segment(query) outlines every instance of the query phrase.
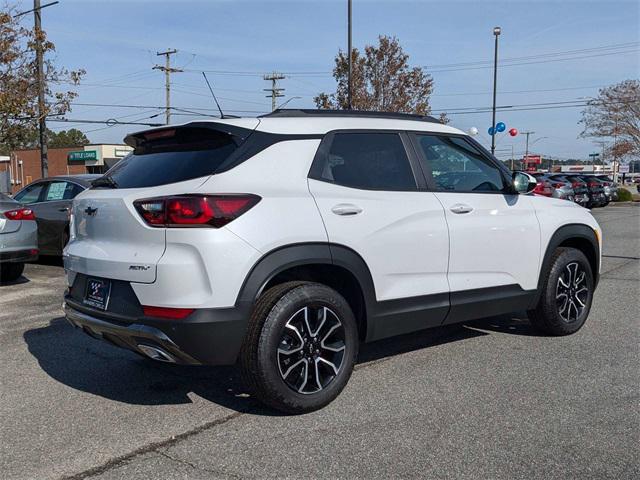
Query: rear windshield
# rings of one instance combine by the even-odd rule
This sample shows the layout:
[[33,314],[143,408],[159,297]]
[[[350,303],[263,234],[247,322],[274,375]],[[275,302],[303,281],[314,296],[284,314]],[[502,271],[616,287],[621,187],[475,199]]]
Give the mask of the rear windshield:
[[106,175],[112,179],[116,188],[143,188],[179,182],[213,174],[218,168],[238,147],[233,136],[229,134],[205,128],[185,128],[166,131],[170,134],[154,138],[153,134],[148,134],[149,140],[143,142],[134,149],[133,153],[124,158],[108,171]]

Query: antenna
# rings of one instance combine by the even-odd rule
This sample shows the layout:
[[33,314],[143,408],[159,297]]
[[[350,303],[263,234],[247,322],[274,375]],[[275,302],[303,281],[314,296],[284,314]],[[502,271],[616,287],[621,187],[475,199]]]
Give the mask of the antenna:
[[202,73],[204,77],[206,82],[215,102],[218,109],[220,113],[220,118],[224,119],[225,117],[218,101],[212,88],[204,71]]

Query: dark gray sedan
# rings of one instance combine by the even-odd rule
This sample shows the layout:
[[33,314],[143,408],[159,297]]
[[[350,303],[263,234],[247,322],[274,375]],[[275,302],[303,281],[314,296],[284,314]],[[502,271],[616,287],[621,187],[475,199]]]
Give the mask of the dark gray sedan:
[[37,240],[37,228],[34,214],[31,209],[0,193],[0,282],[13,281],[19,278],[23,271],[25,262],[34,260],[38,257]]
[[60,255],[69,238],[69,213],[72,201],[78,194],[91,186],[91,182],[102,175],[84,175],[58,176],[35,181],[15,194],[14,198],[21,203],[29,206],[35,213],[38,226],[38,244],[41,255]]

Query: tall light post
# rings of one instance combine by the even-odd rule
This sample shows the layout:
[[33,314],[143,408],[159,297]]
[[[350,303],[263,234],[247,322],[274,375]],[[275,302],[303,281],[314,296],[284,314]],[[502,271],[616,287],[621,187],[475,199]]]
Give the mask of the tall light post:
[[494,27],[493,32],[495,38],[494,59],[494,67],[493,90],[492,122],[491,149],[491,153],[494,154],[495,150],[495,138],[496,130],[495,132],[496,118],[496,105],[497,83],[497,74],[498,52],[498,38],[501,33],[501,27]]
[[352,110],[352,0],[348,0],[348,93],[347,104],[348,110]]

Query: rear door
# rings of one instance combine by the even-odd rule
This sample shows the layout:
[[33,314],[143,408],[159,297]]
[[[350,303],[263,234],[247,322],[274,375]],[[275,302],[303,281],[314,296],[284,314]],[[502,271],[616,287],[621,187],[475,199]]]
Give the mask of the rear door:
[[315,158],[309,181],[309,187],[323,218],[330,242],[351,248],[363,258],[372,273],[377,302],[414,299],[426,307],[433,306],[433,314],[418,319],[421,325],[396,326],[394,334],[440,323],[448,311],[448,285],[446,277],[449,245],[448,232],[443,209],[433,193],[422,190],[419,182],[425,182],[417,173],[418,165],[411,162],[409,138],[397,132],[365,132],[351,131],[331,133],[325,137]]
[[450,257],[448,279],[452,293],[452,305],[457,292],[496,287],[515,286],[524,290],[535,289],[537,284],[540,246],[540,234],[538,221],[530,197],[508,193],[506,175],[491,158],[462,136],[423,134],[415,133],[412,137],[419,152],[427,179],[444,209],[450,233]]
[[53,180],[46,183],[46,189],[40,202],[33,205],[38,224],[39,238],[39,246],[42,253],[45,254],[57,255],[61,254],[66,238],[66,230],[68,223],[69,211],[72,199],[84,188],[72,182],[61,180]]

